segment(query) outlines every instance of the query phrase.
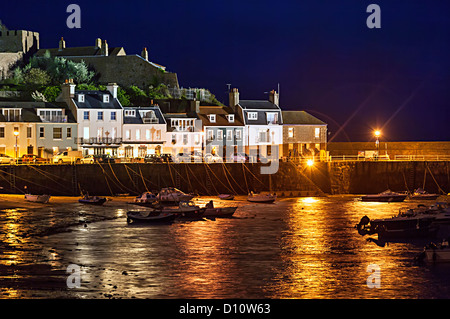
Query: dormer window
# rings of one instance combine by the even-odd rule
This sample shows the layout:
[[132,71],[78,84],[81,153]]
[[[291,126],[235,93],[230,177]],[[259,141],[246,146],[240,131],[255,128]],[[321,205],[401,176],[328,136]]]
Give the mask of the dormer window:
[[109,103],[110,102],[110,98],[108,94],[103,94],[103,103]]
[[84,103],[85,101],[85,95],[83,94],[78,94],[78,102],[80,103]]
[[257,120],[258,118],[258,113],[256,112],[248,112],[247,115],[248,116],[248,120]]
[[135,117],[136,115],[135,110],[124,110],[124,115],[127,117]]
[[228,122],[230,123],[234,123],[234,114],[231,114],[227,115]]
[[215,123],[216,121],[216,116],[215,114],[212,114],[208,115],[208,118],[211,123]]

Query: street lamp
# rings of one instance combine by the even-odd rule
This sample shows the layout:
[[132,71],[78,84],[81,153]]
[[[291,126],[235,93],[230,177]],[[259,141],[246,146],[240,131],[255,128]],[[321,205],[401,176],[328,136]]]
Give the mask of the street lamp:
[[18,139],[19,131],[17,130],[14,131],[15,139],[15,158],[17,162],[18,156]]
[[381,136],[381,132],[378,130],[376,130],[375,129],[374,134],[376,138],[376,143],[375,141],[377,152],[377,154],[376,155],[378,160],[379,152],[379,137]]

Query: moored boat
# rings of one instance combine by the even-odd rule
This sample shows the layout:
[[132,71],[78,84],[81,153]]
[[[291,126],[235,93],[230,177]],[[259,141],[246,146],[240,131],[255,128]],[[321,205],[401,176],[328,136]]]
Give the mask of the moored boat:
[[428,207],[424,205],[420,205],[416,208],[412,209],[400,209],[399,215],[389,218],[385,218],[370,220],[370,218],[366,216],[362,217],[359,223],[356,227],[361,235],[367,235],[378,234],[379,238],[413,238],[434,237],[442,226],[450,224],[450,208],[444,203],[437,203]]
[[48,203],[51,197],[50,195],[39,195],[25,194],[25,200],[31,202],[44,203]]
[[201,208],[191,201],[180,201],[177,206],[169,206],[163,207],[159,209],[155,209],[155,211],[174,214],[177,218],[187,220],[197,220],[202,219],[206,208]]
[[419,260],[433,263],[450,262],[450,248],[448,240],[444,240],[440,243],[436,244],[432,242],[425,247],[423,251],[418,257]]
[[190,194],[187,194],[176,188],[170,187],[166,188],[162,188],[161,190],[156,197],[157,200],[161,203],[177,203],[183,201],[190,201],[194,196]]
[[210,202],[205,205],[205,210],[203,216],[207,218],[230,218],[234,214],[238,207],[214,207],[213,201],[211,200]]
[[370,202],[401,202],[405,200],[407,196],[407,194],[400,193],[391,191],[392,190],[387,190],[378,194],[373,194],[365,195],[361,197],[361,201]]
[[219,194],[218,197],[223,200],[232,200],[234,199],[234,195],[232,194]]
[[415,190],[414,191],[411,195],[410,193],[409,197],[410,199],[419,200],[435,200],[441,195],[433,193],[429,193],[422,189],[423,188],[419,188]]
[[152,210],[153,211],[148,211],[144,212],[140,211],[127,211],[127,223],[129,224],[137,222],[138,223],[150,223],[155,224],[170,223],[174,221],[177,216],[174,214]]
[[252,192],[248,195],[247,201],[258,203],[273,203],[276,199],[277,198],[276,194],[268,193],[270,194],[255,194]]
[[99,205],[97,206],[103,205],[106,201],[107,199],[103,197],[86,195],[84,196],[78,200],[80,203],[94,205]]
[[135,198],[133,202],[129,203],[132,204],[143,206],[153,207],[153,204],[157,202],[157,200],[158,200],[156,195],[150,192],[144,192],[143,194]]

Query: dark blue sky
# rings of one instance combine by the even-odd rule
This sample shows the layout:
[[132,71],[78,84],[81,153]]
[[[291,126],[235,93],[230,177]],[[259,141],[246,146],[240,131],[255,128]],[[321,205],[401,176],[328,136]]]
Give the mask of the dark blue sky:
[[[351,0],[259,1],[232,0],[226,1],[150,1],[26,1],[0,3],[0,18],[9,29],[25,29],[40,32],[40,48],[57,47],[59,39],[63,35],[67,46],[93,46],[97,37],[107,40],[110,46],[124,46],[128,54],[139,54],[144,46],[148,48],[151,61],[167,66],[168,71],[177,72],[181,87],[207,87],[222,101],[227,103],[227,82],[240,89],[241,99],[267,99],[266,92],[280,85],[280,101],[282,108],[292,110],[306,110],[329,124],[330,139],[334,141],[371,141],[373,128],[382,128],[384,141],[415,140],[449,140],[450,56],[450,1]],[[71,2],[81,6],[81,29],[68,29],[66,8]],[[368,29],[366,8],[373,2],[381,7],[381,29]]]

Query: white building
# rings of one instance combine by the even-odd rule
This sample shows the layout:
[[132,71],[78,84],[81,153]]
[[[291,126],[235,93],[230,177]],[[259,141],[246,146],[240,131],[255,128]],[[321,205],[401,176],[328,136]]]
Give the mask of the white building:
[[123,128],[123,134],[122,144],[118,150],[118,157],[133,158],[142,158],[146,155],[153,154],[160,155],[166,140],[166,130],[167,132],[166,122],[158,106],[152,106],[150,107],[124,107]]
[[118,155],[118,149],[121,144],[122,140],[123,110],[122,106],[117,98],[117,90],[118,86],[115,84],[109,84],[106,91],[75,90],[75,84],[69,82],[62,85],[62,92],[58,100],[66,101],[73,113],[78,124],[78,141],[79,148],[85,154],[109,154],[114,156]]
[[244,124],[244,143],[245,151],[253,161],[261,157],[268,158],[274,158],[278,159],[281,155],[281,147],[283,143],[283,134],[282,115],[281,110],[278,104],[278,94],[274,91],[270,91],[269,101],[259,100],[240,100],[238,89],[234,88],[229,94],[230,107],[234,109],[235,114],[241,118]]

